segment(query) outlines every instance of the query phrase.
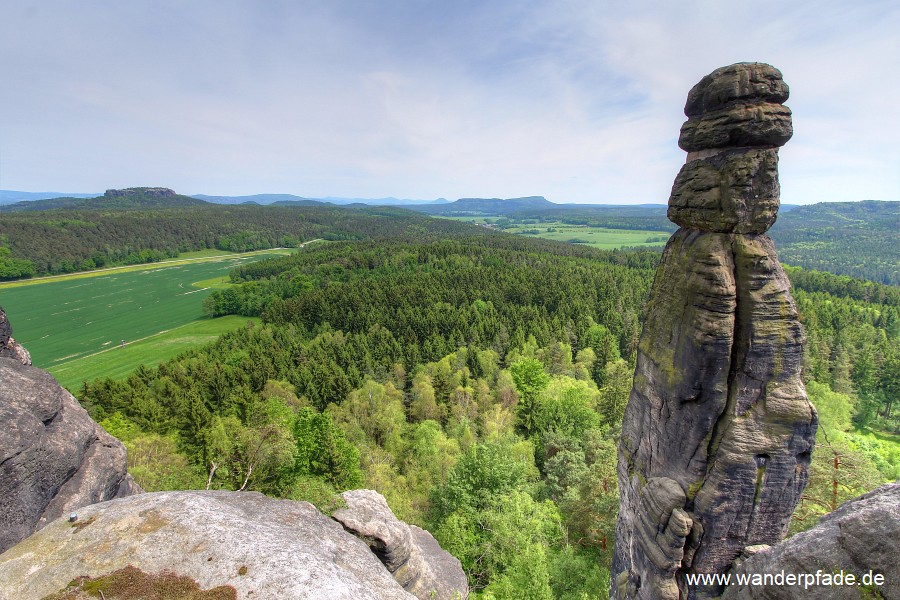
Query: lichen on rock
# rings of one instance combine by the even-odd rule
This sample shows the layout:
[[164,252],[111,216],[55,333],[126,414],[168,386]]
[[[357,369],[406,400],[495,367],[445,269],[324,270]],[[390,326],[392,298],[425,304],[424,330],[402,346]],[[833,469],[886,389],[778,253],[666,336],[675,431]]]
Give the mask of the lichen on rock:
[[654,282],[638,353],[634,383],[624,417],[619,452],[620,503],[611,588],[613,598],[717,598],[722,589],[689,587],[685,575],[692,573],[724,573],[747,546],[776,543],[786,532],[790,516],[804,488],[817,426],[817,414],[806,396],[799,374],[804,336],[786,278],[766,230],[775,222],[779,203],[777,148],[791,138],[790,110],[782,105],[789,93],[778,69],[760,63],[741,63],[713,71],[689,92],[679,144],[690,153],[673,186],[668,215],[681,228],[669,239]]

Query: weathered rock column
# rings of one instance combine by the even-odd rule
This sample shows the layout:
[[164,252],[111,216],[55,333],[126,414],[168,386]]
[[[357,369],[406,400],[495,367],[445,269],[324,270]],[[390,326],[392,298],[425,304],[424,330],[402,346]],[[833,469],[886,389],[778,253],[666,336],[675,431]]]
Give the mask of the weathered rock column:
[[804,334],[771,238],[764,234],[774,222],[780,202],[776,150],[792,136],[791,111],[782,105],[789,93],[778,69],[762,63],[742,63],[718,69],[704,78],[689,92],[679,144],[689,154],[673,185],[667,216],[681,228],[669,239],[656,275],[638,354],[634,383],[624,417],[618,467],[620,498],[611,589],[614,599],[706,598],[719,596],[721,587],[688,585],[687,574],[726,572],[745,546],[776,543],[786,533],[788,521],[804,487],[818,420],[799,377]]

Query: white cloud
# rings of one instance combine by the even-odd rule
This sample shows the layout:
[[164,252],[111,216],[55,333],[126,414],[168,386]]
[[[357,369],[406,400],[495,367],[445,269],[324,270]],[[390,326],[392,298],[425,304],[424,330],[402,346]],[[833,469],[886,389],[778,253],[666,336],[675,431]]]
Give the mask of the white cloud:
[[780,67],[791,85],[796,135],[781,154],[785,202],[898,197],[898,116],[891,104],[900,96],[896,76],[900,14],[891,2],[779,2],[764,0],[752,3],[568,0],[564,2],[270,2],[93,2],[6,2],[0,8],[0,188],[93,191],[128,185],[167,185],[185,193],[237,194],[279,191],[308,195],[432,197],[545,195],[555,201],[664,202],[684,154],[675,146],[687,89],[713,68],[741,60],[763,60]]

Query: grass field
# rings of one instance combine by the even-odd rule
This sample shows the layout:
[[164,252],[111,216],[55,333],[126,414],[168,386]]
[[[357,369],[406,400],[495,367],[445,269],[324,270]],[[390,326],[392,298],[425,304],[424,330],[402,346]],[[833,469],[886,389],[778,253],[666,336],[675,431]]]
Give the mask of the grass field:
[[[232,268],[273,254],[269,252],[211,257],[190,261],[184,259],[127,269],[80,274],[82,276],[36,281],[28,285],[0,285],[0,302],[13,325],[14,337],[30,351],[35,366],[54,371],[75,361],[120,346],[123,339],[127,345],[196,322],[198,330],[185,335],[218,335],[226,322],[209,321],[202,313],[202,301]],[[215,285],[195,287],[196,282],[208,282]],[[204,320],[212,328],[203,333]],[[126,352],[118,356],[133,356]],[[161,345],[162,337],[154,342]],[[133,369],[138,363],[129,363]]]
[[669,233],[662,231],[653,231],[614,229],[557,223],[541,223],[533,225],[524,225],[505,230],[511,233],[538,237],[571,243],[578,243],[601,249],[612,249],[629,246],[638,247],[646,247],[663,246],[670,237]]
[[[515,224],[512,228],[503,229],[504,232],[548,239],[570,243],[578,243],[600,249],[614,249],[624,247],[659,247],[664,246],[670,236],[670,232],[640,230],[614,229],[581,225],[572,225],[559,222],[546,222],[533,224]],[[444,217],[454,220],[464,221],[479,224],[497,222],[497,217]]]
[[99,377],[124,378],[140,364],[153,367],[190,349],[216,340],[221,334],[245,325],[249,320],[259,324],[259,319],[235,316],[228,316],[215,319],[203,318],[140,340],[129,343],[124,347],[113,345],[94,354],[66,361],[48,369],[63,386],[76,394],[84,380],[91,381]]
[[[182,253],[178,258],[152,263],[105,268],[67,274],[40,277],[4,282],[0,282],[0,293],[4,290],[54,282],[91,278],[111,273],[122,273],[140,271],[145,271],[149,269],[164,268],[184,264],[192,264],[198,262],[216,262],[223,259],[238,257],[242,259],[253,258],[263,258],[273,255],[283,255],[291,253],[294,249],[284,248],[277,248],[243,253],[238,253],[213,249]],[[312,240],[308,243],[320,240]]]

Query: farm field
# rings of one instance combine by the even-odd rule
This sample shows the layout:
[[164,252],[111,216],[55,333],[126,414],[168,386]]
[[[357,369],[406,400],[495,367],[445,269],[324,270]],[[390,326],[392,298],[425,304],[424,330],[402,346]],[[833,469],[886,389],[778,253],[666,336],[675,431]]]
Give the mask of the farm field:
[[277,253],[286,253],[290,250],[272,252],[228,255],[193,261],[177,260],[143,267],[82,274],[78,277],[35,281],[30,285],[14,284],[0,285],[0,302],[13,325],[15,338],[31,352],[34,365],[52,371],[70,362],[118,346],[125,340],[127,345],[193,322],[207,319],[202,312],[202,301],[217,285],[195,287],[195,282],[220,281],[232,268]]
[[249,320],[257,324],[261,321],[257,318],[227,316],[214,319],[203,318],[123,346],[113,345],[97,353],[64,362],[50,368],[50,372],[65,387],[76,395],[83,381],[91,381],[102,376],[117,379],[123,379],[139,365],[154,367],[190,349],[214,341],[222,334],[245,325]]
[[[46,283],[79,279],[91,278],[114,272],[119,273],[142,271],[157,268],[167,268],[171,266],[199,262],[217,261],[233,257],[250,258],[254,257],[263,258],[272,255],[283,255],[291,253],[294,249],[288,248],[276,248],[243,253],[239,253],[214,249],[210,249],[181,253],[179,257],[158,262],[104,268],[58,275],[45,276],[4,282],[0,282],[0,291],[18,287],[22,287]],[[312,240],[308,243],[320,240]]]
[[[557,221],[532,223],[512,221],[512,226],[497,230],[513,234],[537,237],[570,243],[578,243],[605,250],[627,247],[663,247],[670,237],[670,232],[626,229],[620,229],[568,224]],[[502,217],[440,217],[483,225],[495,223]]]
[[614,249],[624,247],[656,247],[665,245],[670,236],[669,232],[657,231],[613,229],[580,225],[572,225],[555,222],[551,223],[527,224],[504,230],[511,233],[537,237],[571,243],[577,243],[600,249]]

